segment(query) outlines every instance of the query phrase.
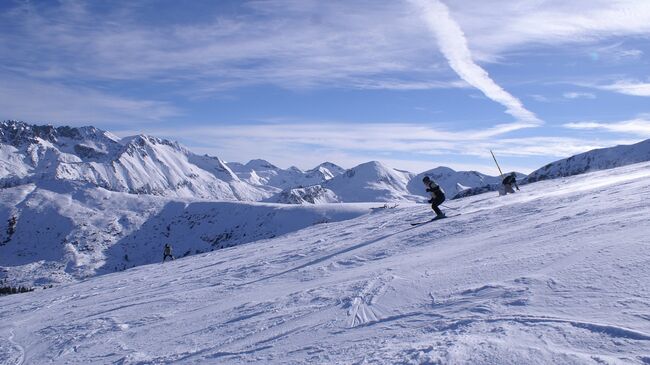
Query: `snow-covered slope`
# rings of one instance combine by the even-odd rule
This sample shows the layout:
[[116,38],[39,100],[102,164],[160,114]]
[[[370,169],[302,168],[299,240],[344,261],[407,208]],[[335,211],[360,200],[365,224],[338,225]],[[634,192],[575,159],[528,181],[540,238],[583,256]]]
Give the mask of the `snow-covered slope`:
[[49,184],[29,184],[0,190],[0,268],[10,280],[15,285],[43,285],[70,281],[160,261],[164,243],[171,243],[177,256],[185,256],[278,236],[316,224],[352,218],[369,212],[369,206],[295,206],[271,204],[190,200],[176,200],[148,195],[137,195],[108,191],[102,188],[82,187],[57,182]]
[[490,176],[474,171],[456,171],[447,167],[439,167],[424,172],[415,176],[407,185],[408,191],[415,195],[427,196],[427,200],[430,196],[427,192],[426,194],[422,180],[425,175],[433,179],[436,183],[442,187],[447,197],[451,198],[462,191],[470,188],[486,186],[492,184],[496,184],[501,182],[501,178],[497,176],[496,177]]
[[650,164],[646,163],[566,178],[529,184],[521,193],[500,197],[488,193],[447,203],[462,215],[413,227],[407,222],[426,220],[432,213],[427,205],[404,205],[341,222],[324,223],[266,241],[234,247],[160,264],[148,265],[52,289],[0,298],[0,364],[76,364],[99,363],[144,364],[246,363],[443,364],[647,364],[650,360],[650,224]]
[[413,201],[419,199],[408,191],[406,186],[413,176],[411,173],[390,168],[377,161],[372,161],[357,166],[348,170],[344,173],[329,180],[322,184],[323,187],[334,193],[341,202],[378,202],[401,201],[409,200]]
[[631,145],[621,145],[613,147],[594,150],[572,156],[568,158],[553,162],[533,172],[528,176],[527,181],[532,182],[560,177],[575,175],[587,172],[613,168],[646,161],[650,161],[650,139]]
[[120,140],[106,132],[90,127],[77,128],[44,126],[36,126],[18,122],[10,121],[0,123],[0,186],[13,186],[44,181],[73,181],[105,188],[109,190],[138,194],[230,200],[259,200],[269,196],[273,193],[243,182],[218,158],[196,155],[174,142],[143,135],[130,137]]

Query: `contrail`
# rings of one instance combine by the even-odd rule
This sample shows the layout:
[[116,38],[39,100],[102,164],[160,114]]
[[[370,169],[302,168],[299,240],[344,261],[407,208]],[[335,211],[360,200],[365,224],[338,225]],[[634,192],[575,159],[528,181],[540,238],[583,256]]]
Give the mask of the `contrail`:
[[506,107],[506,112],[516,118],[520,128],[537,126],[544,123],[531,112],[524,107],[521,101],[506,91],[492,80],[486,71],[474,62],[463,31],[451,16],[448,7],[439,0],[408,0],[421,10],[424,18],[436,37],[441,51],[447,60],[451,68],[466,82],[480,90],[490,99]]

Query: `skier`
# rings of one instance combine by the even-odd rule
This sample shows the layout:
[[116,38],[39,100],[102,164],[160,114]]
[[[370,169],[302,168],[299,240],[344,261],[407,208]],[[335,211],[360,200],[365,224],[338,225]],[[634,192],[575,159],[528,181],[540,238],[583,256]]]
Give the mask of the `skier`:
[[426,188],[426,191],[431,193],[432,198],[428,201],[432,206],[433,211],[436,213],[435,219],[445,218],[445,214],[437,207],[440,205],[446,200],[444,192],[441,187],[432,180],[427,176],[423,177],[423,182]]
[[166,245],[165,243],[164,249],[163,264],[168,256],[173,260],[175,259],[173,255],[172,254],[172,249],[169,243],[167,243]]
[[504,188],[505,194],[510,193],[515,193],[515,192],[512,186],[514,185],[515,187],[518,191],[520,190],[517,184],[516,180],[516,176],[515,172],[512,172],[512,173],[505,177],[502,182]]

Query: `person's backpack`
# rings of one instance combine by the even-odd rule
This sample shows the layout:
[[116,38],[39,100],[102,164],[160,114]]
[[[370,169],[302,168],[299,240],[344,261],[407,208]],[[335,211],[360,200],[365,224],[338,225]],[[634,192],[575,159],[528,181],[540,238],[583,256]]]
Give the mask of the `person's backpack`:
[[445,194],[443,189],[436,183],[435,183],[432,179],[428,185],[427,191],[429,192],[433,192],[434,193],[436,197],[441,196]]

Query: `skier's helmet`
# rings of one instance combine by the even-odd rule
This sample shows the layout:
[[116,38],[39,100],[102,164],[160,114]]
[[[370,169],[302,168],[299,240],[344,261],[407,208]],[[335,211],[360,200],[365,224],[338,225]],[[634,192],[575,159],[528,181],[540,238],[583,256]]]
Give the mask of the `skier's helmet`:
[[514,172],[513,172],[509,175],[512,176],[513,178],[516,177],[516,173]]
[[430,181],[430,178],[428,176],[424,176],[423,180],[422,181],[426,183]]

